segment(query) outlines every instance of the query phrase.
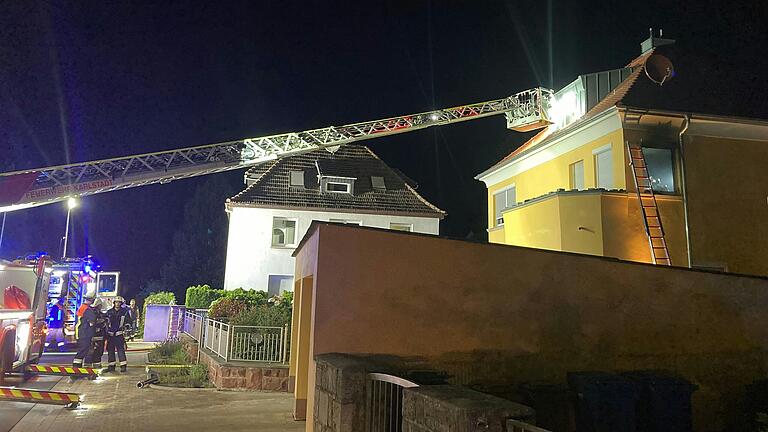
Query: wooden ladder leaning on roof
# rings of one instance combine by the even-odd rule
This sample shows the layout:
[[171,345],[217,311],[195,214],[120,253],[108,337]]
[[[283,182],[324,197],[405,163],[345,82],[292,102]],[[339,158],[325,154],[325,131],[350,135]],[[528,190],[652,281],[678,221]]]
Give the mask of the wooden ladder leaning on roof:
[[626,146],[629,157],[638,200],[640,204],[645,228],[648,239],[651,252],[651,256],[654,264],[667,265],[671,265],[671,261],[665,237],[661,219],[646,162],[642,149],[642,147],[630,144],[630,142],[626,140]]

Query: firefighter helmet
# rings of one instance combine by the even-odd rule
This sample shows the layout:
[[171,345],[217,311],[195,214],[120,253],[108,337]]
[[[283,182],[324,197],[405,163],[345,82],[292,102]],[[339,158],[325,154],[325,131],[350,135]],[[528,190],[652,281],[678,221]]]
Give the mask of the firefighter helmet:
[[104,302],[101,298],[97,298],[92,304],[92,307],[97,308],[102,307],[104,306]]
[[116,296],[113,300],[113,304],[115,302],[120,302],[124,304],[125,302],[124,298],[120,296]]

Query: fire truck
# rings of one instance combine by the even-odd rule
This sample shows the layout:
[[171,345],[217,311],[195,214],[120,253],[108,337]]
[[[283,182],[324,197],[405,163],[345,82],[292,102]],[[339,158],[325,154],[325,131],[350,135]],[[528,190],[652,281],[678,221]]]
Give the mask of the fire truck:
[[48,334],[45,344],[49,349],[61,348],[76,341],[77,312],[85,297],[100,298],[105,302],[104,310],[111,308],[113,298],[118,295],[119,287],[119,272],[101,272],[98,262],[90,256],[81,258],[74,258],[64,259],[53,264],[47,296],[48,300],[47,318]]
[[45,256],[32,260],[19,260],[12,262],[0,260],[0,321],[0,381],[1,383],[6,373],[21,369],[28,364],[37,363],[42,355],[47,331],[46,320],[46,302],[50,276],[52,269],[51,262]]

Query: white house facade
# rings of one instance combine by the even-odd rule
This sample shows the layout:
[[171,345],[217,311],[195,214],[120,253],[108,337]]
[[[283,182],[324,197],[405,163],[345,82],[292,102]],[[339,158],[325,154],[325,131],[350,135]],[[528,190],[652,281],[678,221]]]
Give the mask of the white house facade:
[[402,230],[435,235],[439,234],[439,222],[446,214],[420,196],[406,178],[390,168],[366,147],[355,145],[347,145],[333,153],[323,150],[279,160],[255,167],[246,173],[246,189],[228,200],[226,205],[229,216],[229,231],[224,289],[242,288],[264,290],[273,295],[293,289],[294,260],[291,255],[313,220],[342,223],[351,223],[369,227]]

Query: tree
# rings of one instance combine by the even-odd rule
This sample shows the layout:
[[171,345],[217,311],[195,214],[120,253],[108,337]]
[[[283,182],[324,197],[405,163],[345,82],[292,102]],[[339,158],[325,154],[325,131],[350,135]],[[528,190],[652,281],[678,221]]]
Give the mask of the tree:
[[185,298],[185,291],[187,287],[205,283],[214,286],[223,286],[228,228],[228,220],[224,208],[224,201],[237,191],[237,187],[228,175],[212,175],[200,184],[184,208],[184,217],[174,236],[172,252],[162,267],[160,281],[149,281],[144,288],[160,289],[174,292],[179,299]]

